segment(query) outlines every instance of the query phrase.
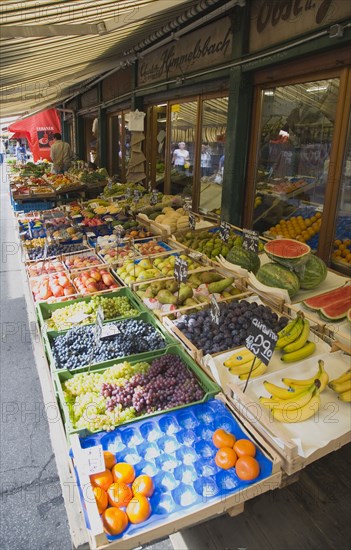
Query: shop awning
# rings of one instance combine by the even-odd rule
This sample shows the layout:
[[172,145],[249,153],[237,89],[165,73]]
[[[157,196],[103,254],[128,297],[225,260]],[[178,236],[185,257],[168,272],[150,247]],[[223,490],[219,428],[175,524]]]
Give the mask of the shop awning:
[[81,88],[83,84],[115,68],[120,64],[133,63],[138,53],[151,44],[155,44],[180,29],[193,24],[204,16],[219,13],[223,15],[236,4],[244,6],[245,0],[70,0],[61,1],[33,0],[22,2],[7,0],[2,7],[1,30],[0,117],[15,115],[23,116],[58,104]]

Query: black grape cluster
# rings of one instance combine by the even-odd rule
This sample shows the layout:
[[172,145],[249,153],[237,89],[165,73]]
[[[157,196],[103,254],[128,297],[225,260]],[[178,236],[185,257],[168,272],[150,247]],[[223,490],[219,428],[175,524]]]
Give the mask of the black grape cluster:
[[84,326],[74,327],[64,334],[54,339],[52,347],[53,353],[56,363],[56,368],[72,370],[91,363],[97,363],[120,357],[125,357],[144,352],[160,349],[166,347],[166,342],[163,336],[150,324],[142,320],[132,319],[114,323],[109,323],[109,325],[116,325],[120,332],[107,338],[95,343],[95,326]]
[[268,306],[260,305],[255,302],[251,303],[245,300],[239,302],[235,301],[228,303],[224,303],[220,304],[220,321],[218,325],[212,321],[209,309],[199,311],[190,315],[180,317],[175,324],[192,343],[206,354],[216,353],[239,346],[244,344],[249,332],[251,325],[251,320],[254,316],[259,319],[276,333],[286,326],[288,319],[283,316],[278,319],[277,314],[271,310]]
[[167,354],[154,360],[146,374],[138,373],[134,376],[122,386],[118,386],[112,383],[102,385],[101,395],[108,399],[106,404],[107,410],[112,411],[119,404],[124,408],[133,407],[138,414],[150,413],[172,408],[199,400],[204,396],[204,392],[193,373],[189,371],[187,367],[179,357],[171,354]]
[[[47,248],[47,257],[57,256],[61,254],[70,253],[81,251],[89,250],[89,248],[81,244],[69,244],[65,245],[57,244],[50,244]],[[36,247],[28,250],[28,256],[30,260],[41,260],[44,256],[44,247]]]

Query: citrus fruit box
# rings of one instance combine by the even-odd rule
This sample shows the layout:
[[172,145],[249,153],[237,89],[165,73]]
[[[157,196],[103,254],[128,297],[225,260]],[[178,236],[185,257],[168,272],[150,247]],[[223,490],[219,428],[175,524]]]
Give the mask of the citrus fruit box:
[[[84,438],[72,435],[70,455],[72,460],[91,547],[129,550],[167,536],[177,531],[227,512],[233,516],[242,511],[245,501],[263,493],[278,488],[281,484],[280,458],[248,422],[227,405],[228,401],[220,395],[201,404],[192,404],[185,408],[172,411],[165,411],[150,418],[139,420],[127,426],[121,426],[110,432],[104,432]],[[91,453],[95,446],[101,446],[103,450],[115,454],[117,462],[127,462],[133,466],[136,476],[145,474],[151,477],[155,490],[150,498],[151,514],[146,520],[138,524],[130,523],[122,534],[114,536],[105,533],[94,497],[84,453]],[[260,470],[258,477],[251,481],[242,481],[236,474],[235,468],[221,469],[214,463],[217,450],[212,441],[212,435],[216,429],[223,429],[230,432],[238,439],[250,440],[256,446],[256,457]]]
[[[36,313],[39,325],[40,325],[41,329],[48,333],[54,332],[54,329],[47,328],[47,322],[51,317],[53,312],[71,305],[79,303],[84,304],[89,304],[94,296],[79,297],[72,301],[61,302],[57,303],[51,303],[41,302],[36,305]],[[146,311],[146,307],[139,301],[131,290],[125,287],[121,287],[121,288],[102,295],[103,297],[108,299],[118,297],[126,297],[130,303],[131,307],[139,312]],[[80,319],[77,313],[72,315],[73,320],[72,321],[71,326],[75,326],[83,321],[85,325],[89,325],[95,322],[83,317]],[[124,315],[115,315],[117,316],[107,320],[110,322],[127,317]],[[70,326],[66,329],[69,330]]]
[[[159,358],[169,355],[175,356],[180,359],[190,373],[193,374],[203,393],[202,397],[195,401],[200,403],[204,402],[221,391],[221,388],[207,376],[199,366],[189,356],[179,345],[169,345],[163,349],[131,356],[128,358],[120,358],[96,365],[90,371],[88,367],[79,370],[79,372],[63,370],[55,372],[53,378],[63,417],[67,436],[76,433],[82,437],[95,432],[102,431],[102,427],[95,430],[90,430],[89,427],[81,428],[75,428],[72,416],[74,408],[65,398],[63,386],[65,382],[70,381],[76,376],[80,376],[83,374],[102,374],[107,372],[112,366],[122,364],[126,361],[132,365],[142,362],[150,363]],[[157,415],[160,411],[156,410],[153,412],[121,420],[121,425],[134,422],[141,418]],[[87,411],[87,419],[92,421],[94,414],[91,409]],[[189,404],[185,403],[171,409],[174,410],[188,406]],[[119,418],[119,413],[116,409],[115,417],[117,426]]]
[[[177,343],[176,341],[156,318],[150,313],[144,311],[135,316],[123,318],[115,321],[103,322],[104,330],[115,330],[118,334],[109,336],[104,340],[96,341],[96,325],[90,325],[75,327],[66,331],[55,331],[48,333],[44,331],[42,333],[44,347],[51,370],[54,371],[66,370],[67,359],[63,365],[59,365],[56,360],[54,349],[57,338],[65,337],[69,342],[67,353],[72,357],[80,358],[80,363],[73,368],[74,372],[80,372],[87,367],[91,370],[95,370],[97,363],[100,367],[104,365],[110,366],[112,360],[117,360],[123,357],[126,361],[132,355],[137,355],[141,361],[150,351],[154,351],[151,347],[145,351],[134,353],[136,354],[125,352],[123,348],[126,341],[135,344],[135,342],[143,345],[148,342],[153,335],[155,341],[155,345],[159,345],[158,349],[164,349],[169,345]],[[131,334],[128,339],[125,330],[127,322],[133,325],[142,325],[152,333],[147,335],[147,339],[143,338],[136,334]],[[99,354],[106,356],[105,349],[112,351],[110,357],[104,361],[98,360]],[[89,333],[90,337],[88,343],[81,342],[81,338],[84,333]],[[79,346],[79,350],[72,350],[72,342]],[[116,347],[113,348],[113,339],[117,340]],[[125,353],[125,355],[119,355]]]
[[[227,394],[236,409],[253,423],[256,429],[262,436],[275,450],[282,460],[283,470],[289,475],[294,474],[313,462],[351,442],[351,426],[350,403],[342,401],[338,398],[338,394],[327,386],[320,394],[320,405],[311,404],[310,409],[313,415],[303,421],[291,422],[281,422],[275,419],[270,411],[260,403],[260,396],[269,398],[270,394],[263,385],[264,381],[283,387],[282,377],[298,380],[309,379],[317,375],[319,360],[324,361],[324,368],[331,380],[338,378],[350,367],[350,356],[336,347],[327,352],[323,352],[308,358],[298,364],[293,363],[280,370],[273,371],[262,378],[251,379],[244,394],[242,382],[238,383],[228,382],[227,387]],[[294,411],[290,404],[287,408],[287,414],[292,414],[299,418],[301,408]]]

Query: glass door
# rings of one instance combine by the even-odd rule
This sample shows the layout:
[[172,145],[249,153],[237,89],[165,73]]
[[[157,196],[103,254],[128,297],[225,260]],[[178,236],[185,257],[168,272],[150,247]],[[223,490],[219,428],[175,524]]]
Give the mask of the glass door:
[[109,167],[109,173],[117,178],[120,182],[126,182],[126,175],[128,164],[130,157],[130,133],[128,129],[128,124],[124,117],[127,111],[119,113],[112,113],[109,117],[109,143],[108,147],[109,155],[108,163]]
[[271,239],[280,236],[297,239],[310,245],[313,251],[317,249],[323,214],[331,148],[333,138],[339,87],[339,78],[325,79],[263,89],[260,98],[260,124],[255,176],[255,190],[253,227]]
[[223,170],[224,170],[225,154],[226,131],[228,108],[228,97],[220,97],[222,98],[205,99],[202,103],[201,149],[199,154],[200,158],[200,192],[199,205],[200,211],[210,211],[219,215],[222,196]]

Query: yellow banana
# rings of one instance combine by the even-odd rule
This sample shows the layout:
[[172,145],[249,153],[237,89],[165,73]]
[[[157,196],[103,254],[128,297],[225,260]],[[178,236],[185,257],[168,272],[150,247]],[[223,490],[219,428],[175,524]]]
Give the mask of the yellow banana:
[[247,349],[243,349],[230,356],[223,364],[227,367],[232,367],[242,365],[248,362],[253,360],[255,356],[252,352]]
[[338,395],[338,399],[345,402],[351,402],[351,390],[346,390],[348,391],[343,392]]
[[303,327],[303,320],[301,316],[298,316],[296,323],[295,323],[287,334],[281,338],[278,338],[277,342],[276,343],[276,349],[281,349],[283,348],[297,339],[300,335],[302,331]]
[[[253,361],[254,360],[252,360],[247,363],[241,366],[229,367],[229,370],[231,374],[236,375],[246,374],[250,371]],[[253,372],[257,367],[261,365],[261,361],[257,359],[256,359]]]
[[324,362],[323,360],[319,360],[318,362],[319,366],[319,370],[320,372],[318,376],[319,382],[320,380],[321,385],[319,389],[320,393],[323,391],[324,391],[328,384],[329,380],[329,376],[327,372],[325,371],[324,366]]
[[283,353],[288,353],[296,351],[303,347],[306,343],[308,339],[310,332],[310,324],[308,320],[304,318],[303,323],[303,327],[302,331],[297,339],[283,348]]
[[318,410],[320,406],[320,397],[319,390],[317,389],[310,392],[311,397],[308,402],[304,406],[297,408],[286,406],[284,410],[273,408],[271,411],[273,418],[278,421],[284,423],[295,423],[304,421],[312,417]]
[[259,400],[261,404],[267,408],[272,409],[284,411],[287,410],[287,411],[300,408],[304,406],[311,400],[315,386],[314,384],[309,387],[305,389],[299,394],[295,396],[294,395],[289,399],[278,400],[277,398],[268,398],[260,397]]
[[281,361],[286,362],[293,362],[300,361],[308,357],[313,354],[316,348],[316,344],[313,342],[307,341],[305,345],[301,348],[295,351],[288,353],[283,354],[282,358],[281,356]]
[[298,315],[295,319],[293,319],[287,323],[287,324],[282,330],[277,333],[278,339],[280,339],[286,336],[292,330],[298,319]]
[[330,385],[336,383],[336,384],[344,382],[345,380],[349,380],[351,377],[351,369],[349,369],[341,375],[339,377],[332,380],[331,379]]
[[287,386],[289,387],[298,386],[302,387],[305,386],[309,386],[314,383],[315,380],[318,379],[321,373],[320,367],[319,366],[318,370],[315,375],[310,378],[306,379],[296,379],[288,378],[286,377],[282,378],[282,382]]
[[330,385],[331,389],[340,394],[348,391],[351,390],[351,379],[349,380],[347,380],[338,384],[333,383],[331,384]]
[[[280,400],[286,400],[298,395],[304,391],[305,391],[307,386],[301,386],[295,389],[289,389],[282,387],[276,385],[267,381],[264,381],[263,384],[267,392],[271,394],[273,398],[276,398]],[[314,382],[314,378],[313,380],[310,385]]]
[[[254,368],[251,374],[252,379],[253,378],[261,375],[265,373],[267,369],[267,366],[263,363],[262,363],[256,368]],[[249,377],[249,373],[245,374],[238,375],[240,380],[245,380]]]

